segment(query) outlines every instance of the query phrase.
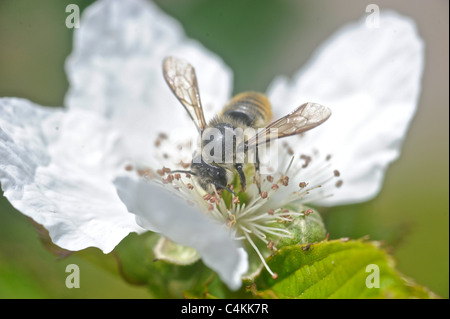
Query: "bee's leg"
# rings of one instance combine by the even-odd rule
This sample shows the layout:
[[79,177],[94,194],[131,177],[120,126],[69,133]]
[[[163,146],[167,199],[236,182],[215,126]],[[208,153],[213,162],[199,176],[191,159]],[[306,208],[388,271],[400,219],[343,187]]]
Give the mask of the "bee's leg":
[[242,192],[243,191],[245,191],[246,187],[246,178],[244,173],[242,164],[235,164],[235,168],[238,173],[240,179],[241,185]]
[[260,167],[260,163],[258,153],[258,147],[256,147],[255,160],[255,173],[254,180],[256,185],[257,185],[259,193],[261,192],[261,184]]

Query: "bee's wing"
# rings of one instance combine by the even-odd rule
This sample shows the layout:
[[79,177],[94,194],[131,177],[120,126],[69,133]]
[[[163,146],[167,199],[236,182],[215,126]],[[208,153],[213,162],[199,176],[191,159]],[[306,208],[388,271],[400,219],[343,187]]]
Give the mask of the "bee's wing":
[[201,131],[205,128],[206,124],[201,103],[195,70],[188,62],[174,57],[166,57],[163,62],[163,70],[164,78],[174,94],[183,105],[189,114],[199,131]]
[[321,124],[329,118],[331,114],[331,109],[316,103],[304,103],[295,110],[287,115],[270,124],[247,141],[247,146],[250,147],[257,145],[263,144],[271,140],[289,136],[296,135],[309,130]]

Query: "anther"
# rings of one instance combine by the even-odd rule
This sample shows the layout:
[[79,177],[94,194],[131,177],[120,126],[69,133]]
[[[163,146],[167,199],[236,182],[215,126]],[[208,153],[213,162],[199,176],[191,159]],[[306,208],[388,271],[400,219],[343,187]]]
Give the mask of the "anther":
[[211,200],[210,198],[210,203],[220,204],[218,203],[220,203],[220,199],[218,197],[214,196],[212,196]]
[[228,228],[232,228],[236,223],[236,219],[234,215],[229,216],[226,220],[226,225]]
[[167,139],[168,137],[166,133],[162,132],[161,131],[158,135],[158,138],[162,140]]
[[300,154],[300,159],[302,159],[306,162],[302,165],[302,168],[306,168],[308,166],[312,159],[311,156],[306,155],[302,154],[301,156]]
[[300,182],[299,185],[300,188],[304,188],[309,184],[305,182],[304,182]]
[[283,176],[281,180],[282,185],[287,186],[288,186],[289,181],[289,177],[287,176]]
[[294,156],[294,152],[292,148],[290,147],[288,147],[287,150],[288,155],[292,156],[293,154]]
[[186,163],[182,161],[180,161],[179,165],[183,167],[182,168],[186,169],[190,167],[190,163]]

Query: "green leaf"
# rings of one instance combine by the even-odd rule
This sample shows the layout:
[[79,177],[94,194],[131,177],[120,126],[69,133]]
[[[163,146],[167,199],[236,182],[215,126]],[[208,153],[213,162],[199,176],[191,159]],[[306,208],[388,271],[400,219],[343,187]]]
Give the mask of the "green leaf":
[[437,296],[426,288],[420,286],[407,279],[394,269],[395,263],[392,257],[380,248],[379,242],[365,242],[361,240],[342,240],[325,241],[310,245],[294,245],[285,247],[267,259],[269,267],[278,274],[277,279],[273,279],[267,272],[263,271],[255,280],[255,290],[257,295],[267,298],[384,298],[436,298]]

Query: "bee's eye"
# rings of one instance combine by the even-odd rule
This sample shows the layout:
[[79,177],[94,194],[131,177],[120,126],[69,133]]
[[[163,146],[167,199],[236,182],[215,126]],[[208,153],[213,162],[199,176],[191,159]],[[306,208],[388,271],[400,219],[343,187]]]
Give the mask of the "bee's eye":
[[211,177],[215,178],[216,179],[221,179],[225,177],[225,171],[223,169],[219,168],[213,168],[215,169],[210,169],[209,173]]

